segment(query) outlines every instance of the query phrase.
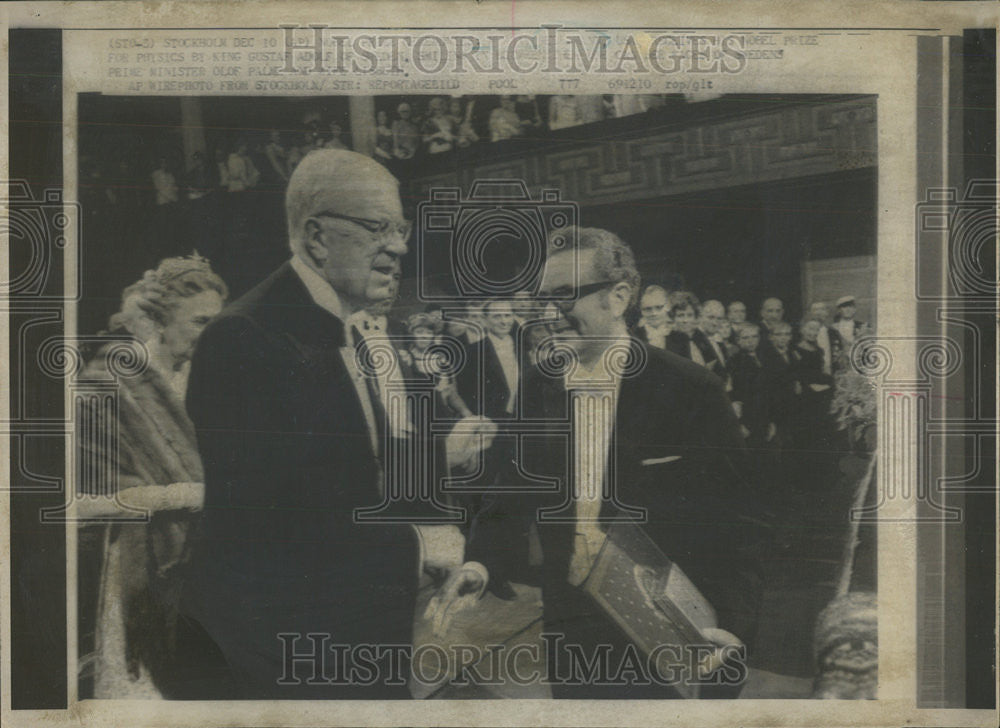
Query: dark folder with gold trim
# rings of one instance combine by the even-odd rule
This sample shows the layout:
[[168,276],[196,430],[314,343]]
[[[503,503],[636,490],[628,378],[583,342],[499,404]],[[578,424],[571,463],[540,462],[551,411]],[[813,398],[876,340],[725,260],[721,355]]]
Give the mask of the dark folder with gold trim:
[[717,623],[714,609],[680,568],[669,559],[636,523],[620,521],[611,525],[606,539],[583,588],[648,659],[655,651],[658,675],[680,677],[674,686],[683,698],[698,698],[698,684],[689,684],[692,652],[686,646],[706,643],[699,630],[714,627]]

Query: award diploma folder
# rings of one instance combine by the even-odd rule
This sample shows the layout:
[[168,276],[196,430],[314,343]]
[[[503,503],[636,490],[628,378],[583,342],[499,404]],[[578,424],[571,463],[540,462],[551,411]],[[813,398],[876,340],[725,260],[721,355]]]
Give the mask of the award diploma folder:
[[717,626],[715,610],[685,574],[650,539],[638,524],[623,521],[612,524],[591,572],[582,586],[587,593],[647,657],[661,645],[677,646],[670,649],[660,649],[657,654],[658,673],[664,676],[676,675],[682,677],[674,686],[683,698],[698,698],[698,685],[686,683],[690,676],[692,654],[685,646],[706,643],[699,629]]

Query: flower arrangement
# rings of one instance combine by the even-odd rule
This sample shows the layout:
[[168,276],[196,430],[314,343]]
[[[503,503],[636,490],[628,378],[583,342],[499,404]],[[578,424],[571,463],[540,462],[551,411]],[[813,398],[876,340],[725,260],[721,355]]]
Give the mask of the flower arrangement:
[[852,367],[849,366],[836,375],[833,399],[831,405],[831,411],[835,417],[838,429],[847,431],[851,444],[859,444],[868,432],[877,424],[877,384],[874,378],[863,375]]

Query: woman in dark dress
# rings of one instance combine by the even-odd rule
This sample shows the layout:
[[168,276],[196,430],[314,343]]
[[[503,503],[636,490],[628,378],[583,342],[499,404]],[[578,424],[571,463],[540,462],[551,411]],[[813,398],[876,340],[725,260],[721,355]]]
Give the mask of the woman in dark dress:
[[830,409],[833,391],[832,377],[824,371],[824,354],[817,341],[822,325],[818,320],[813,319],[803,322],[800,329],[801,339],[793,351],[793,370],[801,391],[798,415],[798,435],[800,439],[799,445],[806,454],[824,452],[830,449],[833,430]]

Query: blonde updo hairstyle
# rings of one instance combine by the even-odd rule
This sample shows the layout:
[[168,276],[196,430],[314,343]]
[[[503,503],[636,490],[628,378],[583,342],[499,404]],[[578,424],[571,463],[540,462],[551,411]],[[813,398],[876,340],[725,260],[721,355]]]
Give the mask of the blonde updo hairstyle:
[[147,270],[141,279],[123,290],[120,310],[109,318],[109,331],[126,331],[142,341],[149,342],[169,323],[173,311],[183,299],[208,291],[216,291],[224,302],[228,296],[228,289],[224,281],[212,271],[209,261],[196,255],[186,257],[167,258],[161,261],[155,270]]

